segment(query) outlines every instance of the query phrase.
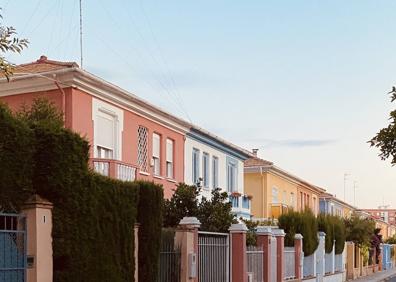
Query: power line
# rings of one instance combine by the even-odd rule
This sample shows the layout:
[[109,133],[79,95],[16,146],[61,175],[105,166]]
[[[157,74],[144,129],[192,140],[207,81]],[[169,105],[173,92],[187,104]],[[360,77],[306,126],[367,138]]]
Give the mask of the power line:
[[82,14],[82,0],[79,0],[80,19],[80,66],[83,70],[83,28],[82,23],[83,25]]

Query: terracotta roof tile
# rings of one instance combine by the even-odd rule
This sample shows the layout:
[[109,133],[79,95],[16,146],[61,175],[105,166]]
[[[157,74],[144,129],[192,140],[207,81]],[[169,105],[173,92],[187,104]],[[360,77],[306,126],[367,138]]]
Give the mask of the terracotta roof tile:
[[247,167],[264,166],[273,165],[273,163],[269,161],[265,160],[255,157],[247,159],[244,163],[244,166]]
[[68,68],[79,67],[77,63],[73,62],[63,62],[51,60],[48,60],[46,56],[42,55],[39,59],[34,62],[18,65],[13,68],[14,75],[30,73],[40,73],[57,70],[65,68]]

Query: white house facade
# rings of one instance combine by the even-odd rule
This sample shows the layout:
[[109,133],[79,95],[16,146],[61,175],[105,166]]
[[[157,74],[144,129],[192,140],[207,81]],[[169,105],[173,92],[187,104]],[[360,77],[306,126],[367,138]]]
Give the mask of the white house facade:
[[251,203],[249,198],[244,192],[244,160],[250,157],[250,153],[215,136],[208,132],[196,127],[192,127],[190,131],[186,134],[185,147],[185,160],[184,175],[185,183],[191,185],[197,185],[201,187],[201,197],[210,198],[213,189],[218,188],[228,193],[233,206],[233,211],[238,217],[249,219],[251,215],[250,210]]

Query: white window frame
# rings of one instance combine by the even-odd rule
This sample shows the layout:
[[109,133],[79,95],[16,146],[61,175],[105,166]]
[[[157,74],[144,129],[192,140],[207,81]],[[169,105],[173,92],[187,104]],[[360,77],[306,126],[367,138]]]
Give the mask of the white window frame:
[[273,186],[272,189],[272,193],[271,197],[272,195],[271,199],[273,204],[275,204],[279,203],[279,191],[277,187],[275,186]]
[[100,130],[97,126],[98,126],[98,117],[102,115],[112,116],[114,119],[114,138],[113,159],[121,160],[122,152],[122,141],[123,123],[124,111],[121,109],[98,99],[93,98],[92,103],[92,120],[94,125],[93,140],[93,154],[95,158],[98,157],[98,146],[106,148],[102,145],[97,143],[98,137]]
[[213,156],[212,159],[212,185],[213,189],[214,189],[218,188],[219,184],[219,158],[217,156]]
[[167,139],[166,142],[166,174],[167,178],[172,179],[174,178],[174,140],[170,139]]
[[200,150],[196,148],[193,148],[192,153],[192,181],[194,185],[197,185],[199,183],[200,173]]
[[238,190],[238,171],[237,162],[233,160],[228,160],[227,163],[227,191],[230,192],[237,192]]
[[203,187],[205,188],[209,188],[210,176],[210,172],[209,163],[210,157],[209,153],[205,152],[203,152],[202,156],[202,160],[203,182]]
[[[153,175],[160,176],[161,174],[161,135],[155,132],[152,135],[152,150],[153,168]],[[156,144],[155,139],[157,139],[158,137],[158,150],[156,150],[155,146]],[[158,151],[158,153],[155,152]]]

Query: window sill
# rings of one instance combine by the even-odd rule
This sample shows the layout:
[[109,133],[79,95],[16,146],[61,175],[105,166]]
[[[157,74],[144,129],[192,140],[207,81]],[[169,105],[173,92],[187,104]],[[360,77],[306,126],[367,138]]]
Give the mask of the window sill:
[[159,179],[164,179],[162,176],[158,175],[153,175],[154,178]]
[[139,174],[147,176],[151,175],[147,172],[141,171],[139,171]]
[[168,182],[177,183],[177,181],[175,179],[171,178],[166,178],[166,179]]

